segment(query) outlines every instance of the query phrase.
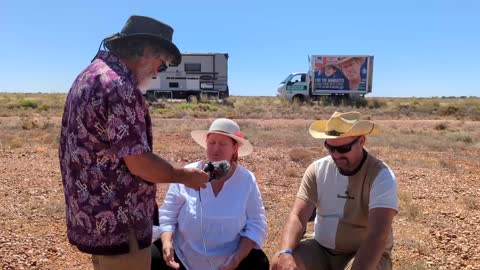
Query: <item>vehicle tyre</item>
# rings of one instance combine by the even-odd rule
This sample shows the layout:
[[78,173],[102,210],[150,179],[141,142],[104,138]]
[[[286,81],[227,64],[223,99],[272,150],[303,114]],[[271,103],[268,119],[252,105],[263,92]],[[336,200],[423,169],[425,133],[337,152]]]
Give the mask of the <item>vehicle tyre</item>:
[[193,95],[188,95],[186,99],[188,101],[186,102],[193,103],[198,103],[199,99],[200,100],[198,95],[191,94]]
[[303,104],[305,101],[305,97],[302,95],[295,95],[292,99],[293,103]]

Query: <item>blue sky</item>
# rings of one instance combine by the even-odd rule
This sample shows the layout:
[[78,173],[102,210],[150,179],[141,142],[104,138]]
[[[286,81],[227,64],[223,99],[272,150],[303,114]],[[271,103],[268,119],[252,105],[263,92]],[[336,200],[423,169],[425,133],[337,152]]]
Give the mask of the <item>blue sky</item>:
[[292,72],[308,71],[308,55],[316,54],[335,55],[374,55],[375,60],[372,96],[404,97],[455,96],[479,96],[480,88],[475,79],[480,77],[480,0],[453,0],[357,1],[353,0],[335,1],[269,1],[253,0],[231,1],[227,0],[211,1],[124,1],[38,1],[0,0],[0,29],[1,37],[0,92],[66,92],[79,72],[87,66],[97,50],[100,42],[105,36],[120,31],[128,17],[133,14],[150,16],[170,24],[175,29],[174,41],[182,52],[225,52],[229,54],[229,83],[232,95],[249,95],[274,96],[279,82]]

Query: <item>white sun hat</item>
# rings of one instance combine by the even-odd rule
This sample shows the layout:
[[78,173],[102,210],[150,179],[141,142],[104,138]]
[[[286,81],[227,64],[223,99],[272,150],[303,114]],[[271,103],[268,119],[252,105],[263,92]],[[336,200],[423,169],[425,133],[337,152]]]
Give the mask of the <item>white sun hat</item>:
[[214,133],[223,135],[231,138],[238,142],[239,146],[238,151],[238,156],[247,156],[253,152],[253,147],[250,142],[244,139],[244,135],[240,132],[240,128],[237,123],[232,120],[224,118],[221,118],[214,120],[210,126],[209,130],[193,130],[191,133],[192,138],[201,146],[206,149],[206,141],[208,134]]

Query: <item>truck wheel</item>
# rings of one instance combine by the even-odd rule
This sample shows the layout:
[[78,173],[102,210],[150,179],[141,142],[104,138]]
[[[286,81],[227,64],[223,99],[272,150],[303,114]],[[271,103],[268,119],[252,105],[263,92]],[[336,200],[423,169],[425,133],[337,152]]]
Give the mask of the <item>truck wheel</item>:
[[305,100],[304,96],[302,95],[295,95],[292,99],[293,103],[303,104]]

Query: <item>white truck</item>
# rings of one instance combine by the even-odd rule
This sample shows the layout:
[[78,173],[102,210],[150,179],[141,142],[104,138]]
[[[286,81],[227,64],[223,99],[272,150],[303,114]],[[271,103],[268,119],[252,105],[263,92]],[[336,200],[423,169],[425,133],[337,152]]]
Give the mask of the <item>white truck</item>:
[[297,101],[302,102],[308,99],[316,100],[323,96],[339,96],[344,98],[348,98],[354,96],[364,96],[372,91],[373,63],[374,56],[362,55],[314,55],[309,58],[310,64],[308,73],[299,72],[288,75],[286,79],[279,84],[277,91],[277,96],[284,97],[291,101]]
[[182,62],[177,66],[169,66],[165,71],[158,73],[156,77],[153,77],[151,83],[146,92],[146,98],[150,101],[155,101],[159,99],[185,99],[190,102],[194,100],[199,100],[201,95],[222,99],[229,96],[228,79],[228,53],[182,53]]

